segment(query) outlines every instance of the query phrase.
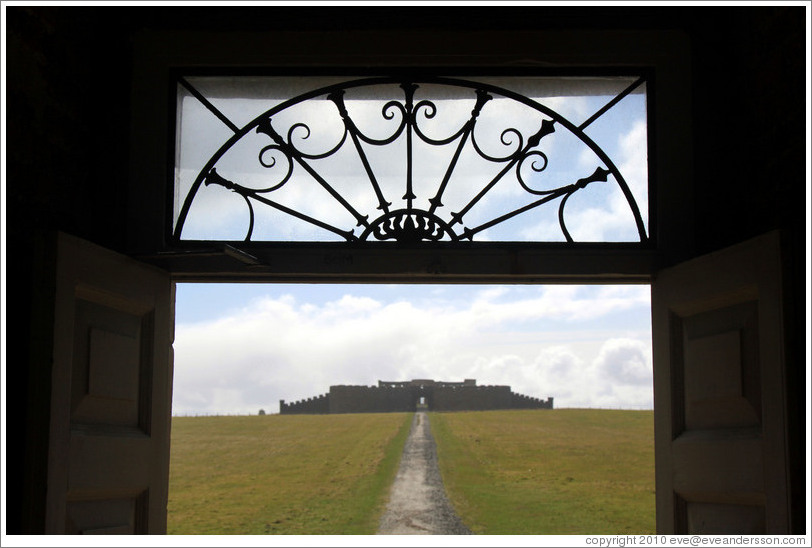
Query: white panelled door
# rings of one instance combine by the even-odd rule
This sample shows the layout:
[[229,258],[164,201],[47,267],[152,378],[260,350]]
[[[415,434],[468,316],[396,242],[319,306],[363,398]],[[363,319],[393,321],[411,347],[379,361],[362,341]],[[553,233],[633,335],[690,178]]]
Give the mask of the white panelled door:
[[771,233],[660,272],[652,286],[652,326],[654,350],[657,528],[660,533],[751,534],[788,534],[789,514],[784,347],[780,241],[778,233]]
[[124,533],[165,533],[168,477],[174,311],[174,291],[168,273],[70,236],[59,233],[57,251],[55,317],[46,526],[47,533],[107,534]]

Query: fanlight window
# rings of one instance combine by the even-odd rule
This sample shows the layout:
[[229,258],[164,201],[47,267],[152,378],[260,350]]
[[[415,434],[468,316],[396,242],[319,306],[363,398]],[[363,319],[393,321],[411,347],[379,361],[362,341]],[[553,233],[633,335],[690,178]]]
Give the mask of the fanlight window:
[[172,229],[174,241],[285,241],[412,242],[439,241],[648,242],[648,208],[646,82],[642,75],[603,77],[548,77],[430,78],[220,77],[187,75],[178,78],[174,199]]

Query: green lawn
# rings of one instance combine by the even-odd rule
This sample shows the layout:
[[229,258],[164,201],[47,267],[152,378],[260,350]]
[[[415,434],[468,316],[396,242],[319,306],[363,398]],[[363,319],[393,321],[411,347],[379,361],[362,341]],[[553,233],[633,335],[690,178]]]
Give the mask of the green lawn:
[[392,414],[320,415],[284,415],[217,417],[173,417],[172,428],[168,515],[168,534],[370,534],[376,531],[410,426],[412,414]]
[[481,534],[630,534],[655,532],[653,411],[638,411],[562,409],[558,410],[528,410],[430,414],[432,430],[437,443],[439,463],[447,492],[459,515],[473,532]]
[[[173,419],[168,517],[169,534],[371,534],[376,531],[411,423],[412,413],[411,414],[279,415],[230,417],[182,417]],[[624,534],[655,532],[654,493],[653,415],[651,411],[627,411],[562,409],[449,413],[430,413],[432,430],[437,443],[440,466],[448,494],[458,513],[473,532],[481,534]]]

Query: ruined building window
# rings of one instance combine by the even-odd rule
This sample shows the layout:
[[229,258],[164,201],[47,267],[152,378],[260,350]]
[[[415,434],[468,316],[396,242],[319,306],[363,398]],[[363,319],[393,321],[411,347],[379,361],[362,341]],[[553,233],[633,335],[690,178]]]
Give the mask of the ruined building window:
[[329,77],[202,76],[184,72],[177,77],[174,191],[170,228],[172,242],[210,241],[239,242],[470,242],[631,242],[646,245],[650,237],[646,74],[625,72],[609,75],[450,77]]

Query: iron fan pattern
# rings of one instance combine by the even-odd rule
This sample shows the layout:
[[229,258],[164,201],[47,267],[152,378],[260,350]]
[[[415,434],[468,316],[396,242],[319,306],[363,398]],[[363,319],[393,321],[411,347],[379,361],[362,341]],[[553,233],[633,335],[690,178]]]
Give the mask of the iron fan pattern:
[[[622,175],[606,154],[584,132],[585,127],[645,80],[639,79],[583,124],[576,126],[555,111],[527,97],[487,84],[447,78],[421,79],[420,83],[389,78],[368,78],[325,87],[284,102],[262,114],[241,129],[232,123],[182,77],[179,82],[235,132],[209,160],[196,177],[182,205],[174,230],[174,239],[180,240],[190,208],[201,186],[218,185],[241,196],[247,205],[249,219],[245,242],[252,241],[256,206],[261,204],[338,235],[348,242],[389,240],[404,243],[473,240],[478,233],[558,199],[558,222],[566,242],[574,242],[565,222],[565,208],[570,197],[592,184],[606,182],[611,175],[628,202],[641,242],[647,241],[645,225],[634,197]],[[570,131],[603,162],[591,174],[552,189],[535,190],[523,175],[529,170],[538,174],[546,169],[549,159],[541,148],[545,137],[560,130]],[[344,127],[337,144],[320,153],[306,152],[295,144],[295,137],[304,141],[312,135],[311,126],[302,122],[291,124],[284,136],[274,127],[274,118],[285,110],[309,100],[326,98],[334,105]],[[526,137],[517,128],[509,127],[501,131],[500,140],[511,151],[502,155],[488,154],[480,144],[476,129],[479,116],[496,95],[517,101],[540,112],[544,118],[536,132]],[[289,183],[297,170],[305,172],[354,218],[357,226],[348,228],[334,225],[273,200],[274,192]],[[332,157],[346,148],[355,150],[381,215],[372,219],[358,211],[317,166],[318,161]],[[439,110],[434,101],[425,99],[415,102],[415,93],[422,84],[450,86],[469,93],[474,102],[469,118],[456,131],[443,138],[430,137],[421,126],[420,117],[431,120]],[[383,138],[373,138],[361,131],[346,108],[345,95],[349,89],[397,83],[404,97],[387,101],[380,112],[384,120],[398,122],[395,130]],[[226,152],[250,132],[267,136],[269,143],[258,151],[257,160],[261,166],[277,173],[277,179],[263,189],[250,188],[220,175],[216,165]],[[483,182],[480,190],[458,211],[448,212],[443,203],[444,195],[465,148],[472,149],[481,160],[499,166],[497,174]],[[405,136],[406,170],[402,199],[406,207],[392,208],[372,167],[367,151],[392,144]],[[416,140],[433,147],[453,147],[454,152],[425,209],[415,206],[413,149]],[[466,226],[466,214],[511,171],[532,201],[475,226]]]

